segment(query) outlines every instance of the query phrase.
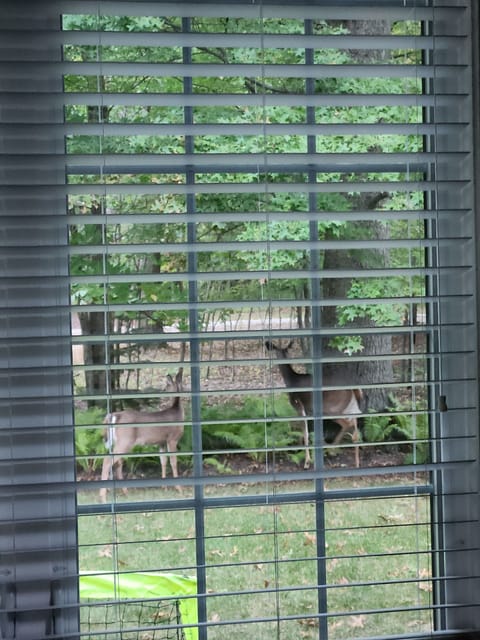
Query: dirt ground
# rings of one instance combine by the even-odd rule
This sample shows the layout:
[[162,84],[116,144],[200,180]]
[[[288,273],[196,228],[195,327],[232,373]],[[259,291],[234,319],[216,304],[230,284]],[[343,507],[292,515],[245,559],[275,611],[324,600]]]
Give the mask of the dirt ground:
[[[391,467],[401,464],[403,459],[404,455],[398,450],[385,451],[383,448],[369,446],[360,448],[360,463],[362,468],[376,467],[374,468]],[[219,462],[229,469],[229,473],[237,475],[246,475],[256,473],[263,474],[266,470],[266,463],[254,461],[246,455],[245,456],[224,454],[226,455],[218,456]],[[354,467],[354,462],[353,449],[346,447],[333,455],[329,454],[325,455],[324,463],[325,469],[346,468],[350,468]],[[303,468],[291,460],[284,458],[276,461],[276,472],[297,472]],[[206,475],[209,474],[208,466],[205,470]],[[218,473],[215,469],[212,473]],[[271,463],[268,468],[271,470]]]

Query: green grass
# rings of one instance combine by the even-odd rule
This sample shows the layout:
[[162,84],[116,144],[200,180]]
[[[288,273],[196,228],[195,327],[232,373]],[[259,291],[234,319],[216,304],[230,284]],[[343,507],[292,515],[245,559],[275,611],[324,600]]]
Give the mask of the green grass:
[[[317,535],[317,511],[314,504],[295,501],[295,492],[312,488],[296,483],[267,489],[274,492],[292,491],[292,502],[280,505],[240,506],[208,509],[205,513],[205,555],[207,590],[207,618],[213,624],[208,633],[209,640],[238,640],[253,636],[257,640],[318,638],[318,593],[327,594],[329,638],[336,640],[431,630],[431,614],[418,608],[431,603],[429,519],[428,498],[409,496],[324,502],[325,563],[322,562],[322,544]],[[163,571],[196,575],[195,515],[192,509],[170,511],[80,516],[79,521],[80,569],[100,571]],[[228,485],[207,487],[208,496],[246,493],[245,485]],[[158,491],[130,490],[128,501],[159,500]],[[297,616],[290,621],[259,622],[268,616]],[[321,579],[317,570],[324,565],[326,589],[316,588]],[[177,497],[175,490],[162,489],[162,498]],[[265,486],[254,485],[248,491],[263,493]],[[385,608],[397,608],[398,612],[386,613]],[[228,621],[243,621],[239,624],[222,625]],[[79,500],[90,502],[91,496],[86,495]]]

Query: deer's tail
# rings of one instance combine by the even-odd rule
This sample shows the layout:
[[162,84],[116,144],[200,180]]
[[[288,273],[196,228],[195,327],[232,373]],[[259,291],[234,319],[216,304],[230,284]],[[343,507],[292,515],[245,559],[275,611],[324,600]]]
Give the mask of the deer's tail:
[[104,431],[104,439],[105,445],[109,453],[113,453],[112,452],[115,442],[115,429],[113,425],[115,425],[117,420],[117,415],[114,413],[108,413],[104,420],[104,424],[108,425]]

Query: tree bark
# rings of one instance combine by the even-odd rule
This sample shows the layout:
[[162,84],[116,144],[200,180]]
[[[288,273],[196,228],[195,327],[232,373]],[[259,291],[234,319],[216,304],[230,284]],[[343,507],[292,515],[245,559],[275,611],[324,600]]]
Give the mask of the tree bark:
[[[362,356],[369,356],[364,360],[357,362],[347,360],[341,364],[325,364],[324,369],[324,377],[326,381],[333,381],[362,386],[375,385],[364,391],[362,411],[384,411],[389,405],[388,391],[385,385],[394,381],[392,362],[388,356],[392,354],[392,335],[375,333],[373,321],[368,318],[358,318],[350,325],[353,335],[358,328],[372,327],[372,332],[362,338],[363,347]],[[343,250],[330,249],[325,252],[323,270],[327,274],[329,270],[349,268],[360,273],[366,267],[388,267],[388,256],[385,251],[369,250],[362,251],[361,255]],[[351,284],[351,279],[323,278],[323,299],[346,298]],[[375,222],[361,222],[362,234],[378,239],[388,239],[388,231],[385,225]],[[334,328],[338,326],[336,306],[325,306],[322,312],[322,328]],[[362,202],[355,202],[355,209],[370,208],[372,203],[379,203],[376,195],[362,198]],[[349,235],[354,234],[357,223],[348,224]],[[324,346],[325,355],[331,353],[327,341]]]
[[[368,318],[357,318],[351,325],[353,336],[356,328],[372,327],[372,332],[362,337],[363,348],[362,354],[367,359],[357,362],[347,360],[340,365],[324,365],[324,380],[341,380],[351,384],[374,386],[365,390],[362,411],[384,411],[389,405],[388,389],[384,385],[393,382],[394,378],[391,356],[392,352],[392,335],[375,333],[373,322]],[[367,267],[388,267],[388,256],[386,251],[367,250],[355,253],[344,250],[329,249],[325,251],[323,269],[325,273],[333,269],[350,269],[359,273]],[[390,33],[390,24],[386,21],[371,21],[352,20],[343,22],[343,26],[353,35],[365,35]],[[388,240],[388,228],[377,221],[349,222],[347,228],[350,237],[355,236],[355,226],[361,233],[361,237]],[[352,281],[347,278],[339,279],[323,278],[322,294],[325,299],[346,298]],[[385,193],[367,193],[352,197],[352,210],[375,210],[381,201],[389,195]],[[350,50],[350,55],[359,63],[373,63],[383,60],[389,55],[389,51],[373,50]],[[322,309],[322,327],[333,328],[338,326],[337,309],[334,305]],[[328,344],[324,344],[324,352],[327,356],[329,352]]]
[[[105,395],[107,391],[107,380],[106,373],[104,369],[106,361],[105,354],[105,346],[103,342],[98,343],[86,343],[84,346],[84,365],[92,367],[99,367],[96,369],[86,370],[85,374],[86,388],[87,395],[92,396]],[[82,335],[87,336],[103,336],[105,332],[104,323],[104,314],[97,312],[78,312],[78,316],[81,328]],[[89,407],[105,407],[105,399],[90,398],[87,402]]]

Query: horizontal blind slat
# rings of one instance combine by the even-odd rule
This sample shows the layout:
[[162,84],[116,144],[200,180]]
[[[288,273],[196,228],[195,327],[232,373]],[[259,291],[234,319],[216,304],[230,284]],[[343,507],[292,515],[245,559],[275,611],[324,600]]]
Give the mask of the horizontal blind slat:
[[[431,67],[425,66],[417,67],[410,65],[385,65],[371,64],[343,65],[269,64],[249,64],[233,63],[229,64],[201,63],[186,65],[178,63],[162,63],[102,62],[102,75],[119,77],[130,76],[177,77],[180,73],[184,77],[196,77],[203,76],[212,78],[239,77],[298,78],[411,78],[419,79],[435,78],[449,78],[467,72],[467,65],[461,63]],[[62,71],[66,74],[92,76],[98,75],[98,64],[87,62],[62,62]],[[48,74],[51,67],[48,63],[41,63],[37,66],[39,75]],[[0,72],[6,76],[8,71],[14,69],[6,63],[0,63]],[[22,77],[23,64],[15,63],[14,68],[18,77]]]

